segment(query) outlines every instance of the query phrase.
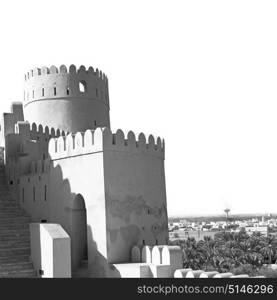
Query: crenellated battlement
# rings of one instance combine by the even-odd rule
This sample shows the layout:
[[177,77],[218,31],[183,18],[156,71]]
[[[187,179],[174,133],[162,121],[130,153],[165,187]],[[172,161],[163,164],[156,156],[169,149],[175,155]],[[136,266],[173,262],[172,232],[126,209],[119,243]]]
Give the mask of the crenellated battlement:
[[53,127],[49,128],[48,126],[43,127],[40,123],[37,127],[37,123],[32,123],[32,125],[27,121],[19,121],[15,126],[15,134],[23,135],[25,139],[31,139],[40,140],[41,137],[44,137],[49,139],[54,137],[65,136],[67,133],[65,131],[58,129],[53,128]]
[[[37,126],[34,122],[31,127],[28,121],[20,121],[15,124],[15,128],[14,133],[8,134],[6,137],[6,156],[9,160],[10,157],[15,157],[23,159],[29,162],[33,160],[43,160],[49,158],[48,151],[48,143],[51,138],[55,138],[66,135],[65,132],[58,129],[44,127],[41,125]],[[26,167],[26,162],[24,167]]]
[[33,69],[25,74],[25,86],[24,95],[25,107],[29,102],[51,98],[64,98],[68,99],[75,98],[88,98],[103,102],[107,105],[109,105],[108,90],[108,80],[105,74],[97,69],[95,71],[91,66],[87,69],[83,66],[81,66],[77,69],[75,65],[71,65],[68,69],[65,65],[61,65],[58,69],[56,66],[37,68]]
[[24,77],[26,82],[27,81],[38,76],[42,76],[50,74],[63,74],[61,75],[68,74],[75,75],[79,74],[83,75],[94,76],[98,78],[107,82],[108,80],[107,76],[102,71],[97,68],[94,71],[94,68],[90,66],[86,70],[86,67],[82,65],[77,69],[75,65],[71,64],[68,69],[65,65],[61,65],[59,68],[53,65],[49,68],[44,66],[40,68],[35,68],[26,73]]
[[54,160],[91,153],[106,151],[121,151],[139,154],[151,155],[159,158],[164,159],[164,141],[159,137],[155,138],[151,133],[147,138],[144,133],[140,133],[137,137],[131,130],[125,135],[123,131],[119,129],[113,134],[109,128],[98,128],[94,130],[87,130],[84,132],[78,132],[75,134],[67,134],[69,135],[50,139],[48,151],[51,159]]

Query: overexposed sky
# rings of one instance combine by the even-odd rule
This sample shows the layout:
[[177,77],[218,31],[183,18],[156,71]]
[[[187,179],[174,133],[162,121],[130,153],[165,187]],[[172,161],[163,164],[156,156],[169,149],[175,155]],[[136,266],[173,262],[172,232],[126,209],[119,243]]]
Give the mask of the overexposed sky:
[[98,67],[108,75],[110,91],[111,123],[113,129],[119,128],[159,135],[166,139],[166,162],[167,198],[169,215],[184,214],[218,214],[228,205],[233,213],[277,212],[277,5],[276,1],[235,0],[225,1],[146,0],[106,1],[80,0],[14,1],[10,0],[1,2],[0,21],[0,65],[1,99],[0,112],[8,111],[11,101],[23,101],[23,74],[33,67],[70,64]]

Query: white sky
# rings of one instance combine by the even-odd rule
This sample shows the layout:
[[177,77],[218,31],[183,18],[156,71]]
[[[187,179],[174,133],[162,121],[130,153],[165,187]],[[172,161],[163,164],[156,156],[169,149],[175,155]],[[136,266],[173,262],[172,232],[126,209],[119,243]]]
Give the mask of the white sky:
[[233,213],[277,212],[277,11],[277,1],[222,1],[176,1],[149,0],[145,1],[94,1],[90,0],[66,1],[10,1],[1,2],[0,21],[1,51],[0,60],[1,103],[0,111],[9,111],[10,101],[23,101],[23,74],[33,67],[67,64],[86,65],[100,68],[108,75],[110,88],[111,120],[113,129],[121,128],[163,136],[166,141],[166,167],[168,215],[185,214],[207,214],[220,213],[227,205]]

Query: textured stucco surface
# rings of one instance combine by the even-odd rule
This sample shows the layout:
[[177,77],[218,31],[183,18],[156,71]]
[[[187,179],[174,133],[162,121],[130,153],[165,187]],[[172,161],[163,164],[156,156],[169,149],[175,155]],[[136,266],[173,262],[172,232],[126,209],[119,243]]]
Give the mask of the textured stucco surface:
[[48,224],[30,223],[31,241],[31,254],[33,263],[35,268],[37,272],[41,270],[43,273],[40,277],[49,278],[71,278],[71,264],[70,241],[70,237],[59,224]]

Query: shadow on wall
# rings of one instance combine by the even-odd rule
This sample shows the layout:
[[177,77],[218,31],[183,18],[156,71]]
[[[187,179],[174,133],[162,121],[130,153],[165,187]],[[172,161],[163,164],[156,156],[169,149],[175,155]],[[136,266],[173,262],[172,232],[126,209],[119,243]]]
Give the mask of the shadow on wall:
[[89,269],[88,277],[101,277],[99,278],[108,277],[119,278],[121,277],[119,272],[113,265],[108,263],[106,258],[98,251],[97,247],[97,243],[94,241],[91,226],[87,226],[88,236],[88,250],[90,254],[93,254],[89,260],[88,263],[88,271]]
[[[50,170],[49,191],[49,214],[48,223],[57,223],[62,226],[71,238],[71,250],[72,272],[74,274],[80,266],[83,260],[88,260],[89,268],[89,272],[88,277],[119,277],[119,273],[109,264],[107,260],[98,250],[97,244],[93,237],[92,228],[87,225],[86,202],[83,196],[79,192],[78,194],[71,192],[70,184],[68,179],[63,179],[63,173],[60,166],[53,167],[53,162],[51,162]],[[103,240],[107,237],[103,236]]]

